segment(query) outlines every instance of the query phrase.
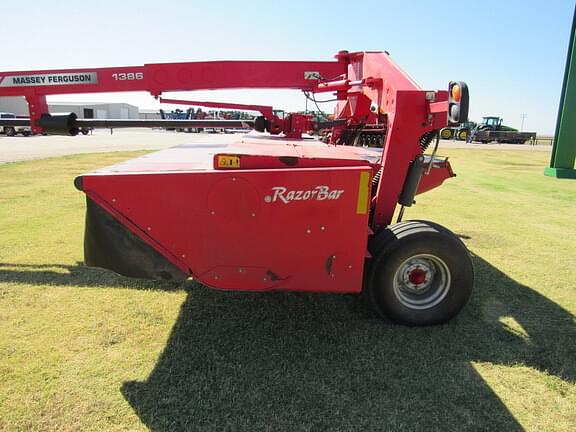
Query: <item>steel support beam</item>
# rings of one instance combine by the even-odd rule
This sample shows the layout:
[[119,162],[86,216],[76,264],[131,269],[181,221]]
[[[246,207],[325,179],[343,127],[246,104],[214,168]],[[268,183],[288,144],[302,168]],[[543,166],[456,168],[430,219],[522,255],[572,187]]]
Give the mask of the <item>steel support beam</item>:
[[569,178],[576,179],[576,171],[575,167],[576,155],[576,42],[576,7],[573,20],[562,91],[551,158],[549,167],[545,168],[545,175],[560,178]]

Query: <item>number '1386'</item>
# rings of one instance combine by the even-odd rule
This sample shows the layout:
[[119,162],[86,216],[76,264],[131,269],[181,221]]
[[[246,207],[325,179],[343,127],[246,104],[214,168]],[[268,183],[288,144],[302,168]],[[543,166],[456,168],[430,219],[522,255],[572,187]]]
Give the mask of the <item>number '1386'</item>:
[[113,73],[111,77],[115,80],[122,80],[120,81],[129,80],[140,80],[144,79],[144,73],[142,72],[138,72],[134,73],[131,72],[127,73]]

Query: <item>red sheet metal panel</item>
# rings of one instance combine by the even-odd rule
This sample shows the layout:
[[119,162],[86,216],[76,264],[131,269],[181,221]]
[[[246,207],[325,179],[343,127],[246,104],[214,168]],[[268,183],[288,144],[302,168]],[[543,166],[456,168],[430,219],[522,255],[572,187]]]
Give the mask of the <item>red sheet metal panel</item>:
[[83,188],[87,195],[113,214],[117,215],[128,228],[181,268],[189,270],[191,275],[207,285],[223,289],[264,290],[278,289],[327,292],[357,292],[361,291],[364,260],[366,250],[371,171],[369,166],[330,168],[153,173],[101,172],[83,176]]
[[[428,157],[425,163],[425,170],[417,189],[416,194],[421,194],[440,186],[446,179],[457,176],[453,171],[448,159],[443,159],[435,158],[433,162]],[[428,164],[433,163],[432,169],[428,170]]]

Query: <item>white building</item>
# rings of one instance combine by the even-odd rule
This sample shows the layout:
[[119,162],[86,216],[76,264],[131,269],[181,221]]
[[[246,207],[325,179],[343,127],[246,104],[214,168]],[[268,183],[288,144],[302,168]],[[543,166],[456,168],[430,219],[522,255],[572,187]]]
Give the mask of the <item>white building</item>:
[[48,103],[49,109],[51,113],[64,113],[73,112],[80,118],[109,119],[139,119],[139,111],[138,107],[124,103],[94,103],[72,102],[55,102],[53,103]]
[[145,120],[157,120],[162,118],[158,109],[140,109],[139,112],[139,118]]
[[0,97],[0,112],[14,113],[18,116],[28,116],[28,107],[26,102],[23,97]]
[[[139,110],[136,106],[124,103],[99,103],[77,102],[49,102],[48,105],[50,113],[63,113],[74,112],[80,118],[111,119],[139,119]],[[21,116],[28,117],[28,107],[24,97],[0,97],[0,112],[9,112]]]

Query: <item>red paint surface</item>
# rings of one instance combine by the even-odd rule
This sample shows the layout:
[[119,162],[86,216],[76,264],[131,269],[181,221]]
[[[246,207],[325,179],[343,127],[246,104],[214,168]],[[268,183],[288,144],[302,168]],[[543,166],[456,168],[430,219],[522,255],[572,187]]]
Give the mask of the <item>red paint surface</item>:
[[[367,239],[368,213],[357,214],[360,172],[372,172],[372,168],[359,159],[357,166],[216,171],[203,164],[190,164],[187,171],[184,161],[172,171],[166,169],[167,161],[181,152],[194,150],[175,148],[83,176],[83,190],[93,199],[118,218],[136,234],[163,254],[176,265],[207,285],[223,289],[265,290],[278,289],[329,292],[360,292]],[[280,199],[270,203],[275,187],[304,192],[324,188],[330,191],[340,191],[338,199],[313,199],[284,202]]]

